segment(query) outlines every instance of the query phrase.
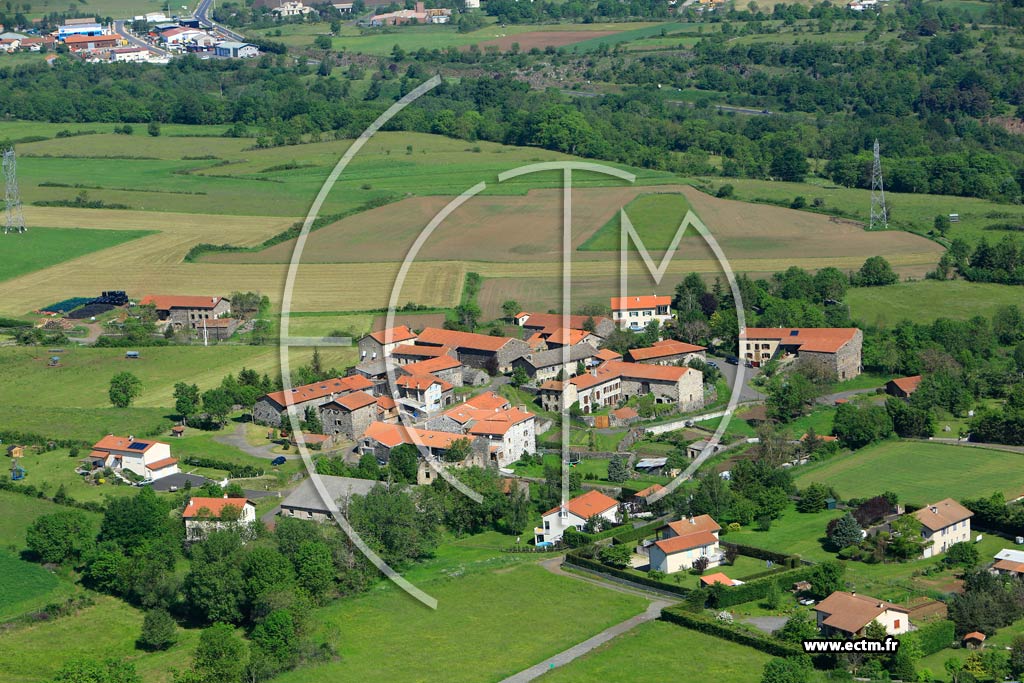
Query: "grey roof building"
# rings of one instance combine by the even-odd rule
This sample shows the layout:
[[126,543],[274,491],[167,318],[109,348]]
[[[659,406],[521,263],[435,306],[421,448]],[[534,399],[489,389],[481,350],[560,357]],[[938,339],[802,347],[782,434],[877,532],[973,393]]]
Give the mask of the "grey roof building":
[[[281,503],[281,516],[320,521],[324,521],[330,518],[330,512],[318,492],[312,479],[307,478]],[[354,495],[365,496],[381,481],[325,475],[319,475],[333,501],[337,503]]]

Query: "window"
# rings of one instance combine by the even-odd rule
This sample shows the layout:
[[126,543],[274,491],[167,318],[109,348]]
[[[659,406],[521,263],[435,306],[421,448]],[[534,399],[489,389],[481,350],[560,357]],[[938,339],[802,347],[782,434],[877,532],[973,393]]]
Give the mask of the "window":
[[894,620],[894,629],[899,629],[901,625],[901,621],[899,619],[895,619],[897,620]]

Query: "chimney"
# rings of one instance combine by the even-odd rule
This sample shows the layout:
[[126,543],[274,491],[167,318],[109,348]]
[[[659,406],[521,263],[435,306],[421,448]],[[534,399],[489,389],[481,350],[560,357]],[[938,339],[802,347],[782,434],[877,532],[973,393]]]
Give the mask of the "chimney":
[[228,497],[227,493],[223,494],[223,499],[227,499]]
[[931,505],[930,510],[933,514],[937,514],[938,513],[938,509],[936,506],[932,506]]
[[134,437],[133,435],[129,435],[128,438],[129,443],[133,442],[134,441]]
[[211,297],[211,303],[212,305],[216,305],[217,301],[217,297]]
[[688,520],[691,525],[695,525],[695,518],[691,515]]

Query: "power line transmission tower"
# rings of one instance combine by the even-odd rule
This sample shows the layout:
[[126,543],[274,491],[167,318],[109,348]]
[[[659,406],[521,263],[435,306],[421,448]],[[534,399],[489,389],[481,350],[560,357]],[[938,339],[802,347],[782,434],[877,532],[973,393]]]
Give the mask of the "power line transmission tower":
[[880,158],[879,140],[875,139],[873,149],[873,161],[871,183],[871,201],[869,230],[888,229],[888,220]]
[[12,148],[3,152],[2,166],[5,183],[5,216],[4,233],[26,233],[26,228],[17,181],[15,152]]

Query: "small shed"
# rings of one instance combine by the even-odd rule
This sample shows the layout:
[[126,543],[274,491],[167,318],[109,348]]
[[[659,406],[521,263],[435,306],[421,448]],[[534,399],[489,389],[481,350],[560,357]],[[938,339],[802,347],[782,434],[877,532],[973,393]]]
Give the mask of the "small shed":
[[837,509],[837,500],[831,497],[827,497],[825,503],[826,501],[826,510],[833,510]]
[[182,425],[174,425],[171,430],[171,435],[178,438],[182,437],[185,431],[185,427]]
[[20,445],[11,445],[6,449],[9,457],[14,458],[19,458],[24,456],[24,447]]
[[986,638],[986,635],[980,632],[976,631],[965,634],[962,640],[964,646],[969,649],[980,649],[984,647],[984,642]]

